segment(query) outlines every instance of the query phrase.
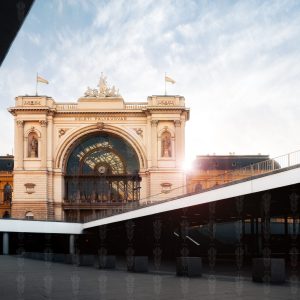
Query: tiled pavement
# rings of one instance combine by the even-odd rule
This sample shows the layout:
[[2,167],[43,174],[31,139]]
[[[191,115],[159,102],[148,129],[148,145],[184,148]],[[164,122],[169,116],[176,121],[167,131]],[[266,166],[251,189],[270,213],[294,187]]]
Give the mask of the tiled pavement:
[[262,299],[279,300],[300,299],[300,282],[288,282],[283,285],[267,285],[252,282],[249,276],[239,281],[235,275],[222,275],[210,276],[206,274],[201,278],[184,278],[176,277],[174,273],[165,271],[158,274],[150,273],[144,274],[128,273],[122,267],[118,270],[105,271],[96,269],[92,267],[78,267],[70,265],[19,258],[11,256],[0,256],[0,300],[32,300],[49,299],[74,300],[105,299],[113,300],[120,299],[124,300],[129,299],[146,300],[151,299],[226,299],[237,299],[244,300],[253,299],[257,300]]

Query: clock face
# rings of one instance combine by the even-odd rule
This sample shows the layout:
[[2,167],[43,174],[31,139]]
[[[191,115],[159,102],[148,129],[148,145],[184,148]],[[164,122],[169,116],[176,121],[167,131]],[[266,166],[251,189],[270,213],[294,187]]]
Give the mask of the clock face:
[[104,174],[106,170],[107,169],[103,166],[99,166],[98,171],[100,174]]

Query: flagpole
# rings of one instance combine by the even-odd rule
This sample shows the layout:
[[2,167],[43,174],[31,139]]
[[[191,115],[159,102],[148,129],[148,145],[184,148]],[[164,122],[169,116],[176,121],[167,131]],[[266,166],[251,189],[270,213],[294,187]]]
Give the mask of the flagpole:
[[36,77],[35,81],[36,79],[35,92],[36,97],[37,95],[37,86],[38,82],[37,79],[39,75],[39,73],[36,73]]
[[166,84],[166,71],[165,73],[165,79],[164,77],[165,85],[165,97],[167,95]]

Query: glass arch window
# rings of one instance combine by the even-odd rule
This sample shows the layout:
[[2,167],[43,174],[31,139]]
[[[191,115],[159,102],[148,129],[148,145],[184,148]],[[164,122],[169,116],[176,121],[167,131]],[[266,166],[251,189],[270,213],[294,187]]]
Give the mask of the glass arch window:
[[139,170],[139,163],[137,155],[134,149],[124,140],[116,135],[105,133],[101,133],[83,138],[74,148],[72,152],[70,153],[66,169],[66,175],[91,175],[99,172],[103,172],[104,169],[113,174],[137,174]]
[[116,206],[125,202],[138,201],[140,188],[139,163],[138,157],[135,151],[131,145],[123,139],[116,135],[103,132],[98,133],[81,138],[70,152],[67,162],[65,172],[65,202],[70,204],[83,205],[88,204],[99,205],[99,209],[103,206],[114,205]]

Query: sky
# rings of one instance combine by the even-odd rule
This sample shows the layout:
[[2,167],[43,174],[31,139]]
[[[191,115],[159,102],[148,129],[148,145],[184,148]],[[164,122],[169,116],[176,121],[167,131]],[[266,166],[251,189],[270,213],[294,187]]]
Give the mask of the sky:
[[37,72],[49,81],[49,85],[40,84],[38,93],[53,97],[56,102],[75,102],[81,97],[88,86],[96,87],[102,71],[107,77],[110,85],[116,85],[126,102],[147,100],[148,95],[164,94],[164,72],[176,81],[175,85],[168,84],[168,94],[181,95],[186,98],[186,106],[190,108],[190,119],[186,125],[186,161],[192,161],[196,155],[217,154],[267,154],[274,157],[300,149],[300,0],[259,1],[141,0],[97,0],[36,0],[0,69],[0,119],[1,124],[0,139],[1,143],[0,154],[4,155],[13,151],[13,118],[6,109],[14,104],[15,96],[35,93],[35,81]]

